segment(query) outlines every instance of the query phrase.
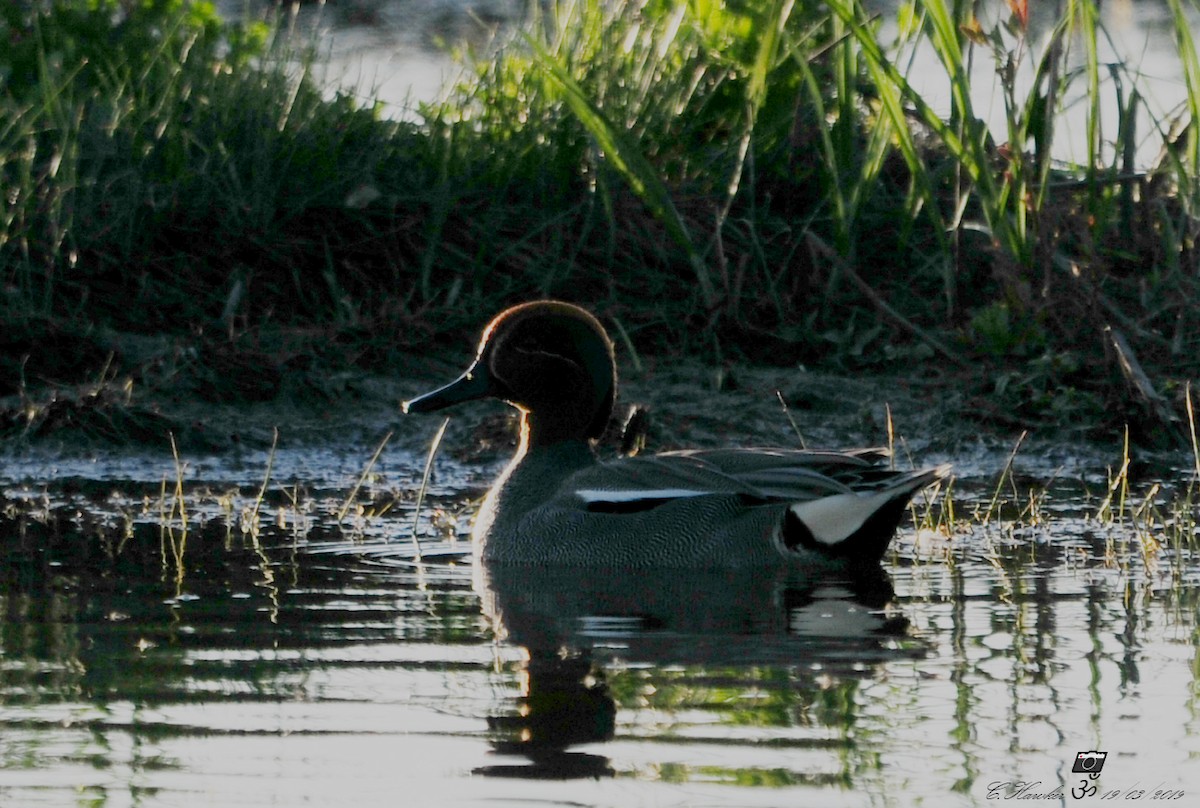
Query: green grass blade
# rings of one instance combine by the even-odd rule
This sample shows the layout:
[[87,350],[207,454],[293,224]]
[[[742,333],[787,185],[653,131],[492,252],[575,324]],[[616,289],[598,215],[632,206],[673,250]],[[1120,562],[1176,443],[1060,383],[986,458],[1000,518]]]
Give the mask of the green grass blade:
[[754,114],[761,108],[766,99],[769,75],[778,61],[786,26],[795,0],[777,0],[765,19],[762,29],[762,33],[751,70],[746,93]]
[[[1180,0],[1167,0],[1171,12],[1187,95],[1186,106],[1190,122],[1186,134],[1187,140],[1184,159],[1191,173],[1189,184],[1193,202],[1200,191],[1200,184],[1196,179],[1196,172],[1200,170],[1200,87],[1200,58],[1185,10]],[[1181,172],[1181,179],[1185,175]]]
[[[845,23],[850,32],[859,43],[870,71],[881,86],[891,85],[899,96],[912,107],[920,121],[939,139],[954,159],[960,164],[973,185],[984,219],[992,237],[1012,256],[1024,261],[1029,251],[1021,229],[1013,222],[1010,208],[1013,203],[1010,183],[998,183],[990,164],[990,136],[985,123],[975,115],[971,101],[969,77],[964,67],[954,18],[943,0],[921,0],[921,6],[928,21],[929,40],[950,80],[955,121],[961,126],[962,136],[957,133],[955,123],[944,121],[914,89],[892,61],[885,55],[874,34],[863,21],[856,0],[831,0],[830,7]],[[893,106],[889,114],[895,122],[897,114]]]
[[923,124],[927,126],[963,165],[972,181],[979,181],[987,175],[986,167],[977,159],[975,154],[955,132],[912,87],[896,66],[884,53],[873,33],[859,18],[854,0],[831,0],[830,7],[846,24],[849,32],[860,44],[869,68],[882,86],[891,85],[902,99],[912,105],[914,111]]
[[666,228],[671,237],[686,253],[694,271],[705,306],[711,307],[715,299],[714,287],[705,261],[697,249],[661,177],[634,142],[615,126],[558,59],[534,38],[526,34],[524,38],[531,48],[536,62],[561,90],[567,106],[595,141],[609,161],[635,193]]

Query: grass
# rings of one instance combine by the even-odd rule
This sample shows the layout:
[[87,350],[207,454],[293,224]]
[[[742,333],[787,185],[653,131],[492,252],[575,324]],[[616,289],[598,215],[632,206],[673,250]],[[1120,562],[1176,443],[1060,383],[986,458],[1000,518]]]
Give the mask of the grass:
[[917,542],[909,551],[912,564],[942,563],[952,570],[968,560],[990,563],[1002,578],[1023,572],[1025,565],[1061,564],[1111,570],[1120,575],[1126,599],[1136,592],[1148,598],[1162,592],[1173,598],[1194,585],[1200,546],[1197,492],[1200,488],[1200,443],[1190,387],[1184,393],[1190,445],[1190,470],[1150,472],[1138,470],[1128,430],[1116,465],[1109,469],[1106,483],[1097,496],[1082,480],[1077,484],[1056,472],[1048,479],[1017,481],[1025,433],[1017,440],[989,490],[975,483],[964,496],[960,481],[954,478],[909,507]]
[[[469,63],[472,71],[443,101],[419,106],[415,122],[393,121],[346,95],[327,96],[311,77],[318,57],[295,49],[286,18],[256,23],[226,23],[206,3],[10,3],[0,15],[0,37],[15,44],[0,60],[0,250],[3,421],[10,436],[29,436],[55,406],[100,418],[166,390],[224,401],[272,399],[294,378],[321,379],[331,368],[376,371],[404,352],[460,339],[505,304],[541,295],[579,299],[619,326],[622,340],[635,353],[822,365],[848,371],[919,364],[966,392],[965,409],[1002,428],[1065,428],[1112,435],[1128,422],[1138,441],[1167,444],[1182,432],[1185,381],[1196,374],[1197,268],[1200,68],[1182,0],[1170,2],[1189,101],[1169,114],[1151,108],[1132,68],[1099,63],[1105,33],[1089,2],[1069,0],[1038,51],[1021,1],[992,21],[977,20],[969,5],[923,0],[904,6],[899,42],[890,46],[854,0],[834,0],[826,10],[779,0],[750,9],[705,0],[598,3],[573,0],[531,20],[524,35]],[[951,113],[942,120],[910,85],[904,59],[918,45],[933,51],[951,88]],[[973,106],[971,62],[995,63],[1006,125],[994,136]],[[1051,159],[1065,109],[1079,97],[1087,108],[1085,160],[1070,166]],[[1162,160],[1141,168],[1129,156],[1146,135],[1161,144]],[[104,386],[128,391],[124,399],[76,393],[104,367]],[[1134,385],[1111,347],[1115,328],[1141,372]],[[1103,95],[1115,94],[1121,115],[1114,132],[1104,130]],[[79,350],[47,350],[67,340]]]

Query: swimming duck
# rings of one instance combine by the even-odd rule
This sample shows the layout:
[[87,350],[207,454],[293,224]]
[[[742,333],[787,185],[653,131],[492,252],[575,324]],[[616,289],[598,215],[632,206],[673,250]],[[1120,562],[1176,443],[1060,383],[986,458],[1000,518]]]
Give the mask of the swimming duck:
[[900,472],[880,464],[887,452],[875,449],[842,452],[747,448],[677,451],[601,462],[592,447],[607,425],[615,402],[617,379],[613,345],[601,323],[585,309],[560,301],[533,301],[501,311],[484,329],[473,364],[454,382],[404,403],[406,413],[423,413],[482,398],[502,399],[521,411],[519,448],[483,501],[472,530],[476,557],[494,563],[641,568],[721,568],[787,564],[813,570],[878,564],[912,495],[946,475],[949,466]]

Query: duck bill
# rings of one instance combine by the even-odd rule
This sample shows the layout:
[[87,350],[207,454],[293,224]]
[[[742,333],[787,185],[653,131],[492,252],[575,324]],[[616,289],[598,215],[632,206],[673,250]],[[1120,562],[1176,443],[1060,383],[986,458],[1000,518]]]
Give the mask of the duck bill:
[[406,413],[423,413],[437,411],[464,402],[485,398],[492,394],[491,380],[485,369],[474,364],[457,379],[447,385],[403,403],[402,410]]

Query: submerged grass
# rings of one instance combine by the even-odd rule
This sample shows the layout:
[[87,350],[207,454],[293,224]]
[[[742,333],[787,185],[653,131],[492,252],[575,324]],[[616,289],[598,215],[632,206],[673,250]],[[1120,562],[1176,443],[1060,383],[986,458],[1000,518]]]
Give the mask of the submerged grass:
[[[364,559],[389,558],[400,564],[456,563],[471,550],[456,539],[466,522],[447,515],[462,505],[442,500],[432,507],[410,485],[399,494],[381,480],[366,484],[383,448],[379,446],[350,487],[359,517],[355,525],[343,525],[343,497],[340,491],[308,492],[273,479],[274,450],[267,454],[261,484],[215,491],[196,483],[188,463],[177,452],[156,496],[148,488],[139,508],[137,493],[116,493],[112,482],[97,483],[94,488],[49,487],[39,496],[0,494],[0,516],[13,548],[91,545],[98,539],[105,552],[100,571],[131,557],[146,567],[151,553],[162,581],[180,598],[229,553],[251,558],[261,576],[252,582],[276,602],[282,577],[297,575],[304,557],[329,552],[361,555]],[[992,482],[950,480],[923,493],[911,506],[911,519],[900,527],[913,538],[897,541],[889,563],[901,568],[943,564],[952,571],[964,564],[991,565],[1003,581],[1042,573],[1054,566],[1117,575],[1128,594],[1176,593],[1196,586],[1200,547],[1196,475],[1180,486],[1135,481],[1127,447],[1097,504],[1088,505],[1086,487],[1056,478],[1033,481],[1019,471],[1023,460],[1019,443]],[[434,527],[433,543],[418,539],[424,525]]]
[[[7,3],[0,15],[0,39],[14,44],[0,58],[0,320],[0,416],[9,435],[34,435],[70,389],[110,360],[109,383],[146,396],[170,389],[217,401],[271,399],[299,376],[317,393],[329,367],[383,368],[401,351],[471,330],[504,304],[541,295],[578,299],[611,321],[634,354],[696,352],[708,358],[834,365],[844,370],[946,359],[936,370],[966,390],[964,409],[1003,427],[1067,427],[1112,433],[1128,421],[1138,440],[1165,443],[1181,434],[1184,382],[1196,373],[1198,188],[1200,68],[1183,0],[1170,0],[1189,101],[1169,114],[1151,108],[1134,69],[1099,62],[1104,30],[1088,0],[1062,0],[1055,25],[1035,39],[1027,4],[1015,0],[994,20],[979,20],[970,4],[920,0],[903,5],[899,42],[882,43],[878,23],[851,0],[820,7],[780,0],[747,8],[708,0],[573,0],[534,14],[525,34],[477,59],[443,101],[419,106],[412,122],[382,119],[377,108],[317,86],[314,52],[297,51],[286,17],[255,23],[222,21],[206,2]],[[953,103],[945,120],[914,90],[903,65],[915,47],[931,48],[948,82]],[[1004,130],[993,134],[973,105],[972,62],[993,61],[1005,112]],[[1080,99],[1087,109],[1085,158],[1077,165],[1051,159],[1065,110]],[[1148,168],[1133,163],[1139,121],[1149,119],[1163,157]],[[1115,94],[1121,120],[1104,130],[1103,95]],[[102,413],[96,401],[77,401],[71,412]],[[80,350],[52,350],[65,339]]]

